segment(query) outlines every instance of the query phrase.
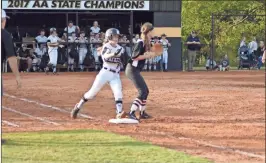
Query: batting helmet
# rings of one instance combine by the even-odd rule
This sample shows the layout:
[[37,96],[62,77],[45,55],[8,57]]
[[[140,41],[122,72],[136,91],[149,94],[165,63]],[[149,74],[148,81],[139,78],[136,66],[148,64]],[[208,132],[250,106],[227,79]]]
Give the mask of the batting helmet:
[[114,28],[111,28],[107,30],[105,34],[105,39],[108,40],[112,40],[112,37],[115,35],[120,35],[120,33],[118,29]]

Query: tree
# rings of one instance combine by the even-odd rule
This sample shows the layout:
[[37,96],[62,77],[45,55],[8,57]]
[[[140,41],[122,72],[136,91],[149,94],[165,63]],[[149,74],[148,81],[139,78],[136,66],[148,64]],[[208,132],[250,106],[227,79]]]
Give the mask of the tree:
[[[260,0],[254,1],[182,1],[182,39],[184,42],[192,30],[197,30],[203,44],[211,44],[211,17],[212,13],[219,14],[217,13],[222,13],[222,15],[215,17],[215,26],[214,30],[215,38],[215,59],[218,60],[225,54],[229,54],[228,55],[231,61],[235,61],[240,41],[243,36],[247,36],[247,41],[250,41],[253,36],[255,36],[260,40],[265,40],[265,16],[256,16],[259,15],[265,15],[265,2]],[[210,50],[209,46],[204,47],[206,48],[202,48],[202,52],[210,54]],[[234,14],[243,14],[243,16],[229,16]]]

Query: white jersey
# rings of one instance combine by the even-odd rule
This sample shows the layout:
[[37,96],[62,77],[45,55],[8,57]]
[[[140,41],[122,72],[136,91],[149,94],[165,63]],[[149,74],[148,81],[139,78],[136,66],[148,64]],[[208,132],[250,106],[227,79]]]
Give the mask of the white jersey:
[[36,48],[34,52],[36,53],[36,57],[39,58],[41,58],[45,53],[46,51],[43,47],[42,51],[40,48]]
[[[56,43],[60,41],[61,39],[60,38],[56,36],[50,35],[48,38],[47,42],[50,43]],[[59,49],[57,48],[59,47],[52,47],[48,46],[48,50],[50,51]]]
[[160,41],[163,47],[164,51],[167,51],[168,49],[168,43],[169,43],[167,39],[163,40],[162,38]]
[[48,39],[47,38],[46,36],[42,36],[40,35],[35,38],[36,39],[38,43],[46,43]]
[[93,25],[90,29],[92,33],[96,34],[100,32],[100,28],[98,27],[94,27]]
[[121,46],[117,44],[116,47],[111,46],[110,43],[107,43],[103,46],[101,54],[103,61],[103,67],[104,67],[115,70],[116,71],[120,71],[121,61],[121,56],[117,57],[105,58],[105,54],[112,53],[114,53],[118,51],[118,50],[122,48],[122,51],[119,53],[122,54],[124,53],[124,48],[121,47]]

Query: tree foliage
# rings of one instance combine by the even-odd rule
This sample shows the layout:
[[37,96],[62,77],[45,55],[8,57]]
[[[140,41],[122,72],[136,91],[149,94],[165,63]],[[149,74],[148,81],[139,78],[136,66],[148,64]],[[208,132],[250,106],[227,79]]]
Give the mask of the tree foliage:
[[[183,0],[182,3],[182,40],[185,41],[187,37],[193,29],[199,32],[199,36],[203,44],[211,45],[212,14],[216,14],[214,21],[215,49],[215,59],[217,60],[221,58],[224,54],[228,54],[231,61],[234,61],[236,57],[241,38],[244,36],[247,38],[247,42],[251,41],[254,36],[259,40],[265,40],[265,5],[265,1],[258,0],[248,1],[187,1]],[[205,53],[210,54],[210,46],[206,46],[201,50]],[[233,16],[237,14],[242,14],[242,16]],[[264,16],[257,16],[259,15],[264,15]]]

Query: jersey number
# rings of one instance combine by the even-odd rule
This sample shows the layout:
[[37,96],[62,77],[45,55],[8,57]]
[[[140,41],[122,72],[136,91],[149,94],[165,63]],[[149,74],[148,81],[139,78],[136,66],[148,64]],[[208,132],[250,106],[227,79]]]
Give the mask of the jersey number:
[[26,8],[28,5],[30,1],[31,0],[8,0],[8,8],[12,8],[16,7],[14,8],[22,7]]

